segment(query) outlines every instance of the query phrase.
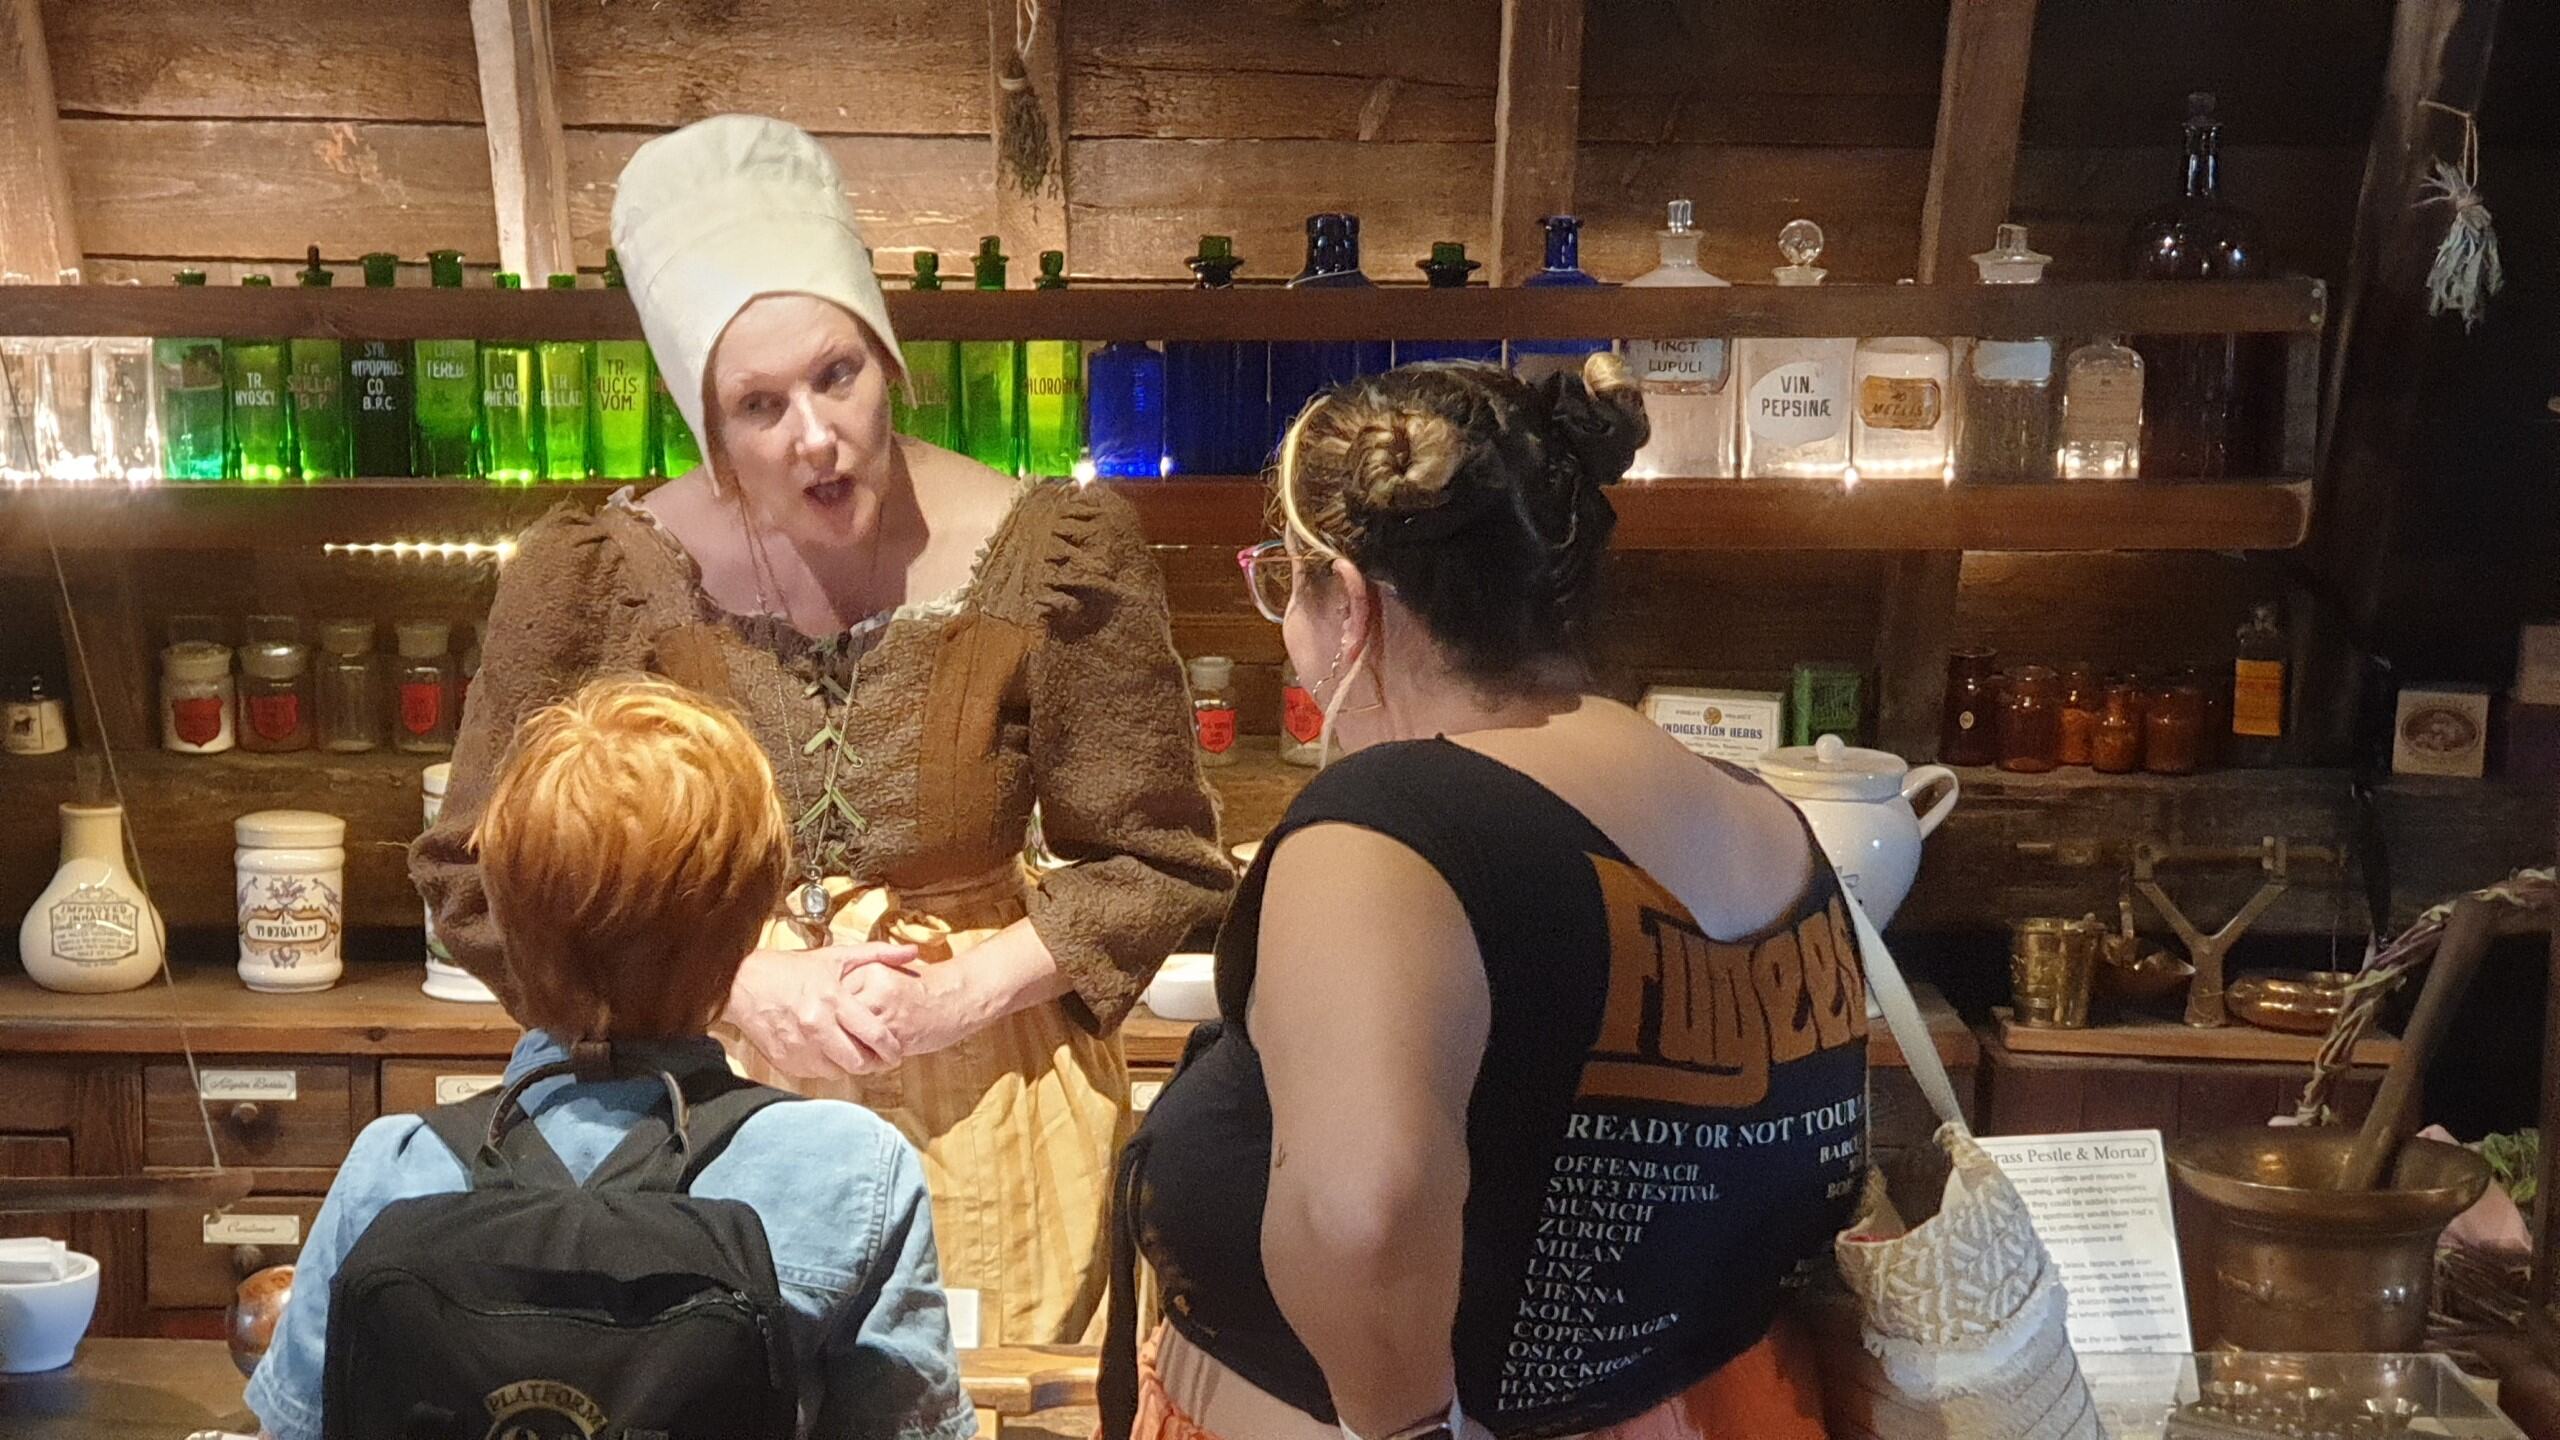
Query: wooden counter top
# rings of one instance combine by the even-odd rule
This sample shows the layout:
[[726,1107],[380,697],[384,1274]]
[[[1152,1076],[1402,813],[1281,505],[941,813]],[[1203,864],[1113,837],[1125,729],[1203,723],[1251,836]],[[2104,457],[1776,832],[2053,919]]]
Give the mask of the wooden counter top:
[[[93,1338],[83,1343],[71,1367],[41,1375],[0,1377],[0,1433],[21,1440],[175,1440],[201,1428],[254,1434],[256,1423],[242,1405],[243,1380],[231,1362],[227,1346],[219,1341]],[[1001,1347],[960,1352],[963,1385],[982,1416],[1017,1417],[1052,1409],[1093,1404],[1096,1352],[1086,1347]]]
[[[231,970],[217,965],[180,965],[171,972],[175,979],[112,995],[69,995],[43,990],[21,974],[0,977],[0,1054],[175,1054],[190,1046],[199,1053],[473,1057],[509,1054],[520,1031],[499,1006],[438,1001],[421,993],[422,966],[402,962],[352,962],[336,988],[306,995],[269,995],[246,990]],[[1159,1018],[1141,1007],[1122,1029],[1129,1061],[1138,1066],[1169,1067],[1178,1061],[1191,1024]],[[1960,1070],[1978,1062],[1978,1046],[1970,1029],[1936,991],[1921,985],[1914,989],[1945,1065]],[[1901,1050],[1879,1022],[1871,1034],[1871,1064],[1891,1068],[1904,1066]]]

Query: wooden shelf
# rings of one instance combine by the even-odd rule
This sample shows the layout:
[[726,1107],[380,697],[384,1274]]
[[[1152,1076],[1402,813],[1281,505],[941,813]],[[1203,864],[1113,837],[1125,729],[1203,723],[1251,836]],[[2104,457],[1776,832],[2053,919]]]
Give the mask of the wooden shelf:
[[[1945,550],[2273,550],[2299,545],[2307,533],[2311,503],[2306,481],[2062,483],[1988,487],[1949,486],[1933,481],[1870,481],[1851,487],[1804,481],[1626,481],[1610,493],[1620,517],[1616,544],[1625,550],[1846,551]],[[385,480],[266,486],[167,483],[146,487],[32,487],[0,493],[0,552],[56,544],[67,550],[225,550],[356,542],[493,540],[508,537],[557,504],[596,505],[624,482],[499,487],[480,482]],[[1266,490],[1254,477],[1109,482],[1137,506],[1150,539],[1159,545],[1242,545],[1268,535]]]
[[[1170,287],[1095,287],[1052,292],[896,292],[887,296],[891,325],[908,339],[1441,339],[1476,335],[1531,339],[1787,335],[2084,336],[2094,334],[2317,333],[2325,322],[2326,288],[2314,278],[2242,282],[2057,282],[2030,286],[1862,285],[1559,289],[1475,288],[1454,292],[1399,285],[1370,290],[1291,290],[1273,285],[1212,292]],[[516,337],[561,339],[641,337],[626,291],[147,287],[0,286],[0,335],[307,336],[386,339]]]

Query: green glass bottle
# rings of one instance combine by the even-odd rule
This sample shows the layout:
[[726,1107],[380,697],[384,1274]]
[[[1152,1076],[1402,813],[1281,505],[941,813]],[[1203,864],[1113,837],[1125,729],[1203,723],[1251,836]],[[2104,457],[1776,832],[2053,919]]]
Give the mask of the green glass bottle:
[[651,473],[669,479],[679,478],[702,465],[703,459],[697,437],[670,394],[663,373],[657,370],[652,359],[654,398],[652,429],[657,441]]
[[[432,339],[415,341],[413,368],[416,425],[415,470],[419,475],[465,479],[476,474],[480,413],[478,342],[472,339]],[[442,250],[429,252],[431,284],[438,288],[461,288],[463,273],[460,251]]]
[[[226,339],[223,349],[229,416],[228,476],[246,483],[279,483],[292,475],[294,442],[285,384],[285,345],[281,339]],[[251,274],[240,277],[244,288],[268,288],[271,284],[270,276]]]
[[[1084,448],[1085,395],[1082,344],[1075,340],[1034,340],[1023,343],[1025,468],[1030,475],[1052,477],[1086,473]],[[1063,251],[1042,251],[1036,289],[1066,290]]]
[[[1019,340],[965,341],[959,345],[961,449],[971,457],[1003,473],[1019,474],[1024,460],[1020,410],[1023,358]],[[975,288],[982,291],[1005,289],[1007,258],[1002,252],[999,236],[983,236],[974,262]]]
[[[955,400],[958,388],[958,346],[949,340],[910,340],[900,345],[909,377],[904,392],[892,395],[893,424],[899,433],[948,449],[959,444],[958,409]],[[942,287],[938,269],[938,253],[918,250],[913,257],[914,274],[911,291],[939,291]]]
[[[298,474],[306,481],[347,477],[353,473],[344,347],[336,338],[296,336],[287,341],[287,377]],[[308,247],[306,267],[299,274],[300,285],[320,289],[333,284],[333,273],[320,263],[319,246]]]
[[[543,474],[538,355],[536,344],[526,340],[493,338],[480,343],[481,419],[479,456],[481,476],[499,484],[530,484]],[[493,276],[496,289],[521,290],[521,277],[507,271]]]
[[[352,468],[365,477],[405,477],[413,474],[414,405],[410,346],[402,341],[357,339],[344,342],[347,355],[346,387],[352,436]],[[361,257],[366,288],[391,288],[397,283],[397,256],[376,251]]]
[[[538,343],[540,394],[542,473],[547,480],[574,483],[589,479],[591,419],[590,406],[591,347],[589,342],[549,340]],[[555,274],[548,277],[547,287],[557,291],[577,288],[575,274]]]
[[[640,479],[652,474],[653,455],[652,410],[656,391],[655,368],[645,340],[601,340],[591,348],[592,463],[595,474],[612,479]],[[617,254],[607,250],[604,283],[608,289],[622,290],[625,284]]]
[[[226,376],[222,341],[210,338],[162,338],[153,342],[163,441],[163,475],[173,481],[218,481],[226,475],[228,445]],[[177,285],[203,287],[207,278],[201,270],[179,270],[174,277]]]

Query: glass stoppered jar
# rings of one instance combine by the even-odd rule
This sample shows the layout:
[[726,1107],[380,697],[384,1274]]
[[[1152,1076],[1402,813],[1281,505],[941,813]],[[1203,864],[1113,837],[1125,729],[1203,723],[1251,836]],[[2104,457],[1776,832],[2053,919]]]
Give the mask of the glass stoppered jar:
[[1233,661],[1225,657],[1203,656],[1189,661],[1188,670],[1194,716],[1195,750],[1203,766],[1224,766],[1236,763],[1237,715],[1232,692]]
[[450,752],[454,737],[454,665],[449,651],[450,623],[442,620],[420,619],[397,622],[398,661],[395,683],[397,725],[393,728],[396,748],[406,753],[439,754]]
[[274,753],[305,750],[312,746],[314,730],[308,647],[291,640],[261,640],[244,647],[240,654],[239,707],[239,745],[245,752]]
[[[1851,338],[1753,337],[1736,342],[1740,391],[1739,473],[1752,478],[1843,479],[1850,464],[1849,386],[1855,340]],[[1825,244],[1819,225],[1799,218],[1782,227],[1777,244],[1786,263],[1771,270],[1779,285],[1818,286],[1828,272],[1815,264]]]
[[371,619],[342,618],[325,621],[320,628],[321,655],[315,679],[319,746],[332,753],[363,753],[383,744],[385,712],[380,665],[375,654],[375,625]]
[[[1966,483],[2010,483],[2049,480],[2053,475],[2053,398],[2056,343],[2050,338],[1981,337],[1970,342],[1960,368],[1960,422],[1956,443],[1955,478]],[[2025,227],[2005,223],[1998,228],[1995,247],[1972,256],[1984,284],[2032,284],[2040,282],[2051,257],[2029,248]]]

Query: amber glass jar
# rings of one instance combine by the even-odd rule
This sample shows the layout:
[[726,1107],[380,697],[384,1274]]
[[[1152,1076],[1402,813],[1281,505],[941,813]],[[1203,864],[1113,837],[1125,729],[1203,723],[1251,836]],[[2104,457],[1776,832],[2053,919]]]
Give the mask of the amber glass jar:
[[2100,773],[2125,774],[2140,768],[2142,762],[2144,721],[2137,688],[2128,683],[2116,683],[2106,688],[2103,707],[2092,725],[2090,762]]
[[2154,695],[2146,716],[2144,734],[2144,769],[2156,774],[2181,775],[2195,773],[2203,763],[2202,748],[2205,729],[2205,694],[2199,687],[2180,683]]
[[1999,712],[2000,768],[2015,773],[2046,773],[2057,767],[2060,746],[2062,688],[2057,673],[2048,667],[2029,665],[2007,675]]
[[1996,653],[1986,648],[1972,647],[1951,651],[1948,660],[1948,681],[1944,705],[1940,759],[1950,765],[1977,766],[1994,764],[2000,757],[1997,718]]
[[2067,669],[2062,694],[2059,763],[2068,766],[2090,765],[2095,728],[2104,700],[2095,667],[2084,662],[2072,665]]

